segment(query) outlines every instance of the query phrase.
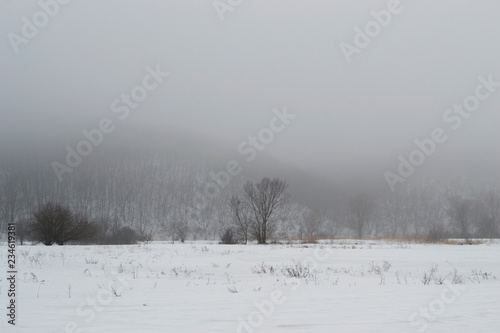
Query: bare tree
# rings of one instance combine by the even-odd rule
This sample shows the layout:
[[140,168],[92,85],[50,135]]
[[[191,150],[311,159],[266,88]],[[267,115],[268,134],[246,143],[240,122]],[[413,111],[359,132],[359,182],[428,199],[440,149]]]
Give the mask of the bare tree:
[[443,202],[443,198],[438,189],[434,188],[430,185],[424,186],[416,186],[409,189],[404,197],[405,197],[405,217],[416,241],[419,236],[426,236],[427,240],[436,241],[445,237],[445,228],[444,224],[445,218],[445,212]]
[[288,196],[284,194],[288,186],[286,182],[276,178],[275,179],[263,178],[260,183],[254,184],[248,181],[244,186],[245,197],[253,215],[253,222],[250,228],[250,232],[257,240],[259,244],[265,244],[267,240],[276,230],[276,223],[278,219],[280,209],[284,207],[288,201]]
[[248,233],[249,229],[252,219],[248,205],[238,197],[236,196],[232,196],[229,201],[229,206],[231,210],[233,217],[233,225],[235,226],[238,235],[245,244],[248,242]]
[[325,216],[325,226],[324,226],[326,234],[330,239],[336,238],[339,233],[346,225],[349,220],[349,214],[348,207],[338,204],[334,203],[331,205],[329,210],[324,211],[323,216]]
[[404,191],[405,190],[401,188],[392,194],[382,202],[382,208],[387,222],[387,226],[390,236],[395,237],[401,232],[402,236],[406,236],[408,221],[407,207],[409,202],[408,197]]
[[442,200],[434,198],[430,193],[427,201],[420,201],[420,208],[415,215],[416,219],[414,220],[415,230],[415,235],[427,233],[428,240],[440,240],[446,237],[445,223],[446,215]]
[[16,223],[16,239],[19,241],[20,245],[23,245],[25,240],[29,237],[28,230],[29,224],[29,220],[24,218],[23,219],[19,219]]
[[323,223],[323,217],[318,211],[314,210],[310,210],[303,215],[301,226],[303,229],[308,241],[315,241],[320,231],[321,227]]
[[[0,234],[4,231],[9,223],[15,223],[18,218],[23,213],[24,207],[24,200],[21,189],[22,174],[14,169],[13,167],[7,167],[1,170],[0,177]],[[2,224],[2,219],[4,223]]]
[[364,229],[370,221],[371,218],[374,213],[375,209],[373,201],[369,195],[365,193],[361,193],[352,197],[349,202],[349,207],[351,214],[352,223],[353,223],[359,239],[363,238],[363,231]]
[[456,195],[454,195],[448,198],[448,206],[447,213],[450,219],[457,227],[459,229],[460,235],[463,239],[468,240],[470,236],[470,230],[472,222],[472,216],[473,212],[472,201],[461,197]]
[[287,202],[279,211],[276,217],[276,231],[273,237],[278,237],[281,239],[285,239],[290,236],[296,233],[298,226],[300,231],[301,222],[303,217],[303,213],[306,208],[301,206],[297,203]]
[[32,222],[30,226],[30,234],[34,240],[42,242],[46,245],[51,245],[55,243],[61,245],[69,241],[75,241],[89,238],[96,232],[93,224],[89,222],[85,216],[74,213],[68,208],[56,203],[47,203],[34,213]]
[[193,200],[194,191],[192,182],[187,179],[181,178],[176,181],[173,185],[172,192],[173,190],[177,194],[174,200],[172,208],[172,216],[170,220],[169,227],[173,242],[177,237],[183,244],[190,232],[196,231],[193,227],[197,225],[199,220],[201,217],[201,207],[191,207]]
[[172,228],[173,226],[173,231],[174,235],[178,237],[182,243],[184,243],[190,231],[190,226],[192,223],[192,214],[187,206],[183,205],[179,205],[176,210],[176,214],[174,218]]
[[484,206],[484,210],[481,223],[481,227],[483,234],[487,237],[493,238],[498,236],[500,232],[499,226],[500,222],[500,196],[495,191],[491,190],[484,194],[483,200]]

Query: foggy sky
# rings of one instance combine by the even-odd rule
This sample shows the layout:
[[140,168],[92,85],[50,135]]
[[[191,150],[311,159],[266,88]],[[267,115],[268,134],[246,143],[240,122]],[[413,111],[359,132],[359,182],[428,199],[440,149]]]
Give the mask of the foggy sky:
[[449,138],[423,166],[439,168],[442,162],[459,163],[469,161],[476,165],[498,166],[500,106],[500,88],[454,131],[442,120],[445,111],[475,92],[479,76],[491,76],[500,83],[500,1],[462,1],[401,0],[401,14],[393,15],[390,24],[348,63],[339,46],[342,42],[353,44],[355,26],[363,29],[373,18],[369,12],[386,9],[390,1],[272,0],[245,0],[220,20],[210,0],[144,1],[73,1],[61,7],[59,13],[27,44],[19,46],[19,54],[15,53],[7,36],[10,31],[20,35],[23,15],[30,18],[41,7],[34,1],[1,1],[0,10],[0,140],[13,147],[20,141],[35,142],[47,138],[59,140],[61,152],[81,136],[81,130],[96,127],[102,117],[114,118],[110,105],[117,98],[142,82],[147,66],[158,66],[170,74],[124,122],[192,132],[234,148],[235,156],[239,144],[268,125],[275,109],[287,108],[288,112],[298,116],[265,148],[265,153],[281,161],[326,177],[349,176],[367,172],[383,180],[382,172],[397,169],[399,155],[407,156],[415,147],[414,140],[428,138],[435,127],[445,128]]

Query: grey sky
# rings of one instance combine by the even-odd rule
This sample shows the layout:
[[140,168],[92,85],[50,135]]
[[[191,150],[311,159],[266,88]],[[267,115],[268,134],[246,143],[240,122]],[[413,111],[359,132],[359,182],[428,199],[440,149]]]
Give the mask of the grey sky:
[[[371,20],[370,11],[386,9],[390,1],[364,1],[248,0],[225,14],[225,21],[220,20],[210,0],[146,1],[73,1],[61,7],[59,13],[15,54],[7,36],[9,32],[21,34],[22,16],[30,17],[41,8],[34,2],[3,1],[0,5],[0,137],[4,142],[24,138],[35,140],[40,136],[61,137],[63,150],[65,136],[78,136],[81,129],[94,127],[102,117],[113,117],[109,106],[115,99],[142,81],[147,66],[159,66],[171,74],[157,90],[153,91],[127,121],[188,130],[222,141],[236,148],[240,142],[269,124],[274,108],[281,109],[285,107],[298,118],[265,149],[267,153],[282,161],[325,175],[353,173],[369,168],[378,175],[389,168],[396,169],[398,155],[408,155],[415,147],[413,140],[427,138],[435,127],[447,127],[442,118],[445,111],[474,92],[479,76],[489,76],[500,82],[500,1],[459,1],[401,0],[402,12],[393,16],[390,24],[348,63],[339,48],[341,42],[353,44],[355,26],[362,28]],[[446,131],[451,136],[429,163],[463,156],[498,165],[496,157],[499,142],[500,88],[456,131]]]

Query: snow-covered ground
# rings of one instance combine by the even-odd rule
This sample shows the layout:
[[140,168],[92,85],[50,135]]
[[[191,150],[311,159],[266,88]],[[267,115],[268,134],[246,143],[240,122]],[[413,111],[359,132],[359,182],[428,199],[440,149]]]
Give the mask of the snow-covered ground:
[[332,244],[306,245],[229,246],[203,242],[187,244],[145,244],[130,246],[67,246],[61,247],[17,246],[18,271],[17,326],[7,325],[7,247],[2,245],[0,256],[2,271],[1,297],[2,309],[0,332],[280,332],[500,332],[500,243],[473,245],[421,245],[366,241],[339,241]]

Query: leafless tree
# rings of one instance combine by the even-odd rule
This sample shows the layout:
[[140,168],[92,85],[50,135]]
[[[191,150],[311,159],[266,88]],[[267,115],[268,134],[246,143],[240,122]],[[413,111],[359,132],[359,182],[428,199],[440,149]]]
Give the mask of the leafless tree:
[[463,239],[468,240],[470,236],[470,232],[472,221],[473,210],[472,201],[468,199],[463,198],[457,195],[453,195],[448,198],[448,204],[447,213],[451,221],[455,224],[459,231],[460,235]]
[[316,240],[322,226],[323,222],[323,216],[316,210],[310,210],[304,214],[301,225],[303,229],[308,241],[312,241]]
[[0,179],[0,233],[6,230],[7,223],[15,223],[18,218],[22,215],[25,209],[25,201],[21,190],[22,178],[22,174],[12,167],[7,167],[1,170]]
[[16,239],[19,241],[20,245],[23,245],[25,240],[28,239],[29,235],[28,231],[29,225],[29,220],[24,218],[23,219],[19,219],[16,223]]
[[288,196],[284,193],[288,186],[287,182],[281,180],[277,178],[271,179],[265,178],[259,183],[255,184],[251,182],[247,182],[244,187],[245,197],[253,215],[253,222],[250,228],[251,234],[255,237],[259,244],[265,244],[267,240],[276,230],[276,223],[279,218],[279,211],[285,206],[288,201]]
[[405,190],[407,188],[400,188],[382,201],[382,207],[383,215],[386,219],[387,223],[386,227],[390,236],[395,237],[399,235],[406,235],[406,231],[408,223],[408,209],[409,199],[407,194]]
[[238,196],[232,196],[229,201],[229,206],[231,210],[233,218],[233,224],[237,230],[237,234],[242,240],[245,244],[248,242],[248,234],[250,225],[252,221],[251,211],[250,211],[248,206],[245,201],[242,201]]
[[191,230],[191,226],[193,222],[196,217],[193,213],[188,206],[180,204],[175,207],[175,213],[174,217],[172,221],[172,232],[173,240],[176,236],[183,244],[187,238],[188,234]]
[[297,227],[299,230],[302,220],[304,211],[308,209],[307,208],[299,204],[291,202],[287,202],[279,211],[276,217],[276,231],[273,237],[277,237],[281,239],[285,239],[297,233]]
[[483,232],[484,236],[492,238],[497,237],[500,233],[499,225],[500,223],[500,196],[494,190],[488,190],[484,195],[482,199],[484,206],[484,211],[482,215],[481,222],[481,228]]
[[373,201],[371,197],[366,193],[361,193],[352,197],[349,201],[349,207],[351,215],[352,222],[357,233],[358,238],[361,239],[363,235],[364,228],[366,227],[374,213],[375,209]]
[[445,237],[445,228],[444,224],[445,218],[445,211],[443,203],[443,196],[438,189],[429,185],[420,185],[412,187],[408,190],[405,196],[405,213],[410,231],[415,240],[420,236],[426,236],[428,240],[436,241]]

